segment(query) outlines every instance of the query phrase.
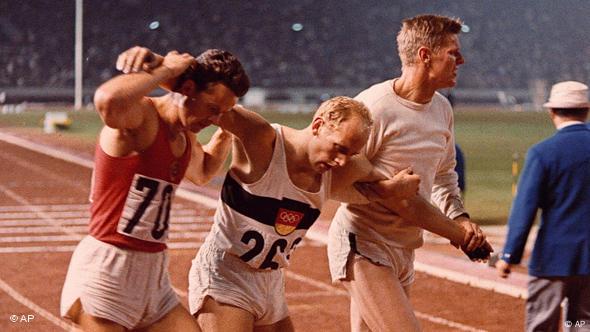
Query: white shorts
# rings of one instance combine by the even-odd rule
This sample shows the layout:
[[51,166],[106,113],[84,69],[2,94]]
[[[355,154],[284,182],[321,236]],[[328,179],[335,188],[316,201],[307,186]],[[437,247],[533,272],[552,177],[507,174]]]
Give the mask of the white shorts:
[[374,264],[390,267],[400,282],[403,287],[412,284],[415,278],[414,261],[414,249],[394,247],[380,242],[376,242],[361,238],[343,228],[337,222],[332,222],[329,230],[328,251],[329,267],[333,283],[342,280],[350,280],[351,276],[348,272],[350,265],[354,260],[363,258],[368,260]]
[[255,319],[255,326],[260,326],[273,324],[288,317],[289,314],[285,296],[284,277],[281,269],[275,270],[260,270],[252,268],[236,256],[227,253],[211,244],[212,241],[205,241],[192,263],[189,275],[189,305],[191,314],[195,315],[202,307],[206,297],[208,296],[220,303],[228,304],[245,310],[251,313]]
[[86,236],[78,245],[72,256],[62,292],[61,303],[61,316],[69,318],[68,313],[74,303],[79,299],[84,312],[92,316],[106,319],[112,321],[129,329],[134,329],[148,326],[158,321],[179,304],[177,297],[171,286],[168,274],[168,257],[166,251],[152,253],[121,249],[115,246],[100,241],[90,236]]

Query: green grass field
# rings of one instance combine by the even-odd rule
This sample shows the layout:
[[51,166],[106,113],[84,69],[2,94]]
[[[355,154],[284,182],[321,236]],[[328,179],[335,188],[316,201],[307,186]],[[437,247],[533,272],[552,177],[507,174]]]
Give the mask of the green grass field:
[[512,112],[485,110],[473,111],[466,110],[457,112],[455,118],[456,141],[461,147],[464,153],[466,162],[466,190],[465,199],[468,210],[477,221],[482,224],[505,224],[509,212],[512,199],[512,168],[513,156],[517,155],[519,170],[522,168],[527,149],[537,142],[551,135],[555,130],[545,112]]
[[[513,179],[512,168],[513,155],[517,153],[520,170],[527,150],[531,145],[552,134],[554,130],[545,112],[511,112],[495,110],[490,108],[476,110],[463,107],[455,113],[456,141],[465,153],[467,180],[466,205],[473,218],[481,224],[504,224],[508,215],[512,199],[511,187]],[[65,136],[93,143],[102,124],[94,111],[70,112],[73,122],[71,128],[60,133]],[[24,127],[28,127],[41,132],[42,128],[44,109],[17,114],[0,115],[0,127]],[[283,123],[296,128],[304,128],[309,122],[312,114],[261,113],[271,122]],[[216,128],[208,128],[199,134],[199,140],[205,143]]]

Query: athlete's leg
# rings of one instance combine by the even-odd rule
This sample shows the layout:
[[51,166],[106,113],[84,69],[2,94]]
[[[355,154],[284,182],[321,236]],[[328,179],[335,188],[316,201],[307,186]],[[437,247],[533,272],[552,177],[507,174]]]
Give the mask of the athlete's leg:
[[113,332],[126,331],[126,328],[116,323],[109,320],[97,317],[92,316],[84,312],[81,305],[80,300],[77,300],[72,306],[68,312],[69,316],[74,323],[78,325],[80,329],[84,331],[109,332]]
[[406,285],[408,286],[403,286],[403,289],[405,293],[407,298],[409,299],[410,297],[411,285]]
[[201,331],[194,317],[190,315],[187,309],[180,304],[179,303],[176,307],[169,312],[161,319],[150,326],[137,331],[154,332],[180,331],[195,332],[199,332]]
[[254,329],[255,332],[292,332],[294,331],[294,327],[290,317],[288,317],[276,323],[269,325],[260,326],[256,326]]
[[253,331],[254,321],[254,316],[249,312],[243,309],[234,306],[216,302],[215,300],[208,296],[207,296],[201,308],[195,316],[202,331],[212,332],[221,331],[249,332]]
[[[420,331],[419,323],[414,313],[404,288],[390,267],[374,264],[362,257],[356,256],[350,263],[353,277],[348,280],[344,280],[343,283],[356,303],[355,308],[360,314],[363,320],[372,331]],[[354,314],[351,311],[351,320]]]
[[357,304],[354,297],[350,297],[350,314],[351,332],[368,332],[370,331],[367,325],[362,318],[360,310],[357,308]]

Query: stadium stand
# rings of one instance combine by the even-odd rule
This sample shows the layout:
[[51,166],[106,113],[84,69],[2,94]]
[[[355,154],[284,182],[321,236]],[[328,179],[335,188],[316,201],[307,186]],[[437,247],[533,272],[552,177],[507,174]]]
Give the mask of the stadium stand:
[[[467,62],[461,70],[458,88],[523,88],[536,78],[551,82],[568,79],[587,81],[590,74],[590,21],[584,16],[590,4],[582,0],[555,2],[551,0],[521,1],[502,0],[479,2],[463,0],[449,2],[404,0],[394,1],[371,0],[362,2],[327,0],[225,1],[141,0],[103,1],[84,1],[84,74],[86,87],[93,87],[112,75],[116,54],[135,44],[145,45],[161,52],[174,48],[195,53],[214,47],[228,49],[240,57],[250,74],[254,85],[260,87],[363,87],[392,76],[399,71],[399,61],[395,52],[395,34],[402,18],[428,12],[460,17],[470,29],[461,39]],[[75,1],[59,1],[44,0],[24,1],[9,0],[0,2],[0,87],[72,87],[74,79],[74,27]]]

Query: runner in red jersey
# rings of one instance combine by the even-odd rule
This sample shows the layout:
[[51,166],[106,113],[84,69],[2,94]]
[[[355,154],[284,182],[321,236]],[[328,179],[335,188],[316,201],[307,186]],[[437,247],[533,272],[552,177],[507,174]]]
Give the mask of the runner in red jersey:
[[[230,110],[249,87],[249,80],[239,61],[227,51],[209,50],[197,57],[172,51],[163,58],[144,48],[135,47],[122,53],[117,62],[117,68],[125,73],[104,83],[95,93],[95,105],[105,125],[98,138],[91,194],[92,206],[91,210],[90,235],[81,241],[73,254],[62,293],[61,314],[70,318],[86,331],[121,331],[135,329],[150,331],[199,331],[198,326],[188,312],[179,302],[170,284],[167,267],[166,241],[169,227],[171,202],[179,182],[185,177],[198,184],[204,184],[219,170],[229,151],[230,135],[222,130],[216,132],[208,145],[201,146],[193,134],[216,122],[220,115]],[[147,97],[158,85],[174,91],[160,97]],[[143,59],[140,64],[132,59]]]

